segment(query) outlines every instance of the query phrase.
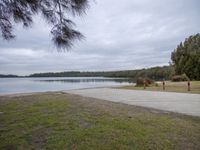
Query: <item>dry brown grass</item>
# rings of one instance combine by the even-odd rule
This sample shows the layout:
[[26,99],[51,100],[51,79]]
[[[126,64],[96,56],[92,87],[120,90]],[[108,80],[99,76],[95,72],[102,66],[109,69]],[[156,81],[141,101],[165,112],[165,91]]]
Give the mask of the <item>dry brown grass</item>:
[[[168,92],[172,92],[189,93],[193,93],[200,94],[200,81],[191,81],[191,91],[188,91],[187,88],[187,82],[176,82],[166,81],[165,84],[165,91]],[[144,90],[154,91],[163,91],[163,89],[162,82],[158,82],[158,86],[157,86],[154,84],[151,85],[145,88],[147,89]],[[139,90],[143,90],[145,89],[143,87],[131,86],[124,86],[122,87],[118,87],[121,89],[126,89]]]

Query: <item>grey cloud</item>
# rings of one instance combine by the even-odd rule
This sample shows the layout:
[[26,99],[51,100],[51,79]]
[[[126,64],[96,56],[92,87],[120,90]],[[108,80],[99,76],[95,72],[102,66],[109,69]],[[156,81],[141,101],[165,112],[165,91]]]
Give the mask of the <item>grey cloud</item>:
[[36,24],[34,25],[32,29],[25,30],[18,26],[16,26],[17,39],[15,41],[7,42],[0,40],[0,73],[8,73],[27,74],[35,72],[57,71],[74,70],[87,71],[112,70],[135,69],[160,65],[166,65],[170,60],[170,54],[176,46],[178,44],[190,35],[200,32],[199,26],[200,24],[199,0],[192,0],[188,1],[182,0],[121,0],[117,1],[113,0],[97,0],[96,3],[91,2],[91,6],[86,16],[80,17],[74,19],[77,25],[77,29],[81,31],[85,35],[86,39],[84,41],[76,43],[74,47],[70,52],[62,53],[57,53],[50,40],[49,32],[50,28],[39,17],[35,17]]

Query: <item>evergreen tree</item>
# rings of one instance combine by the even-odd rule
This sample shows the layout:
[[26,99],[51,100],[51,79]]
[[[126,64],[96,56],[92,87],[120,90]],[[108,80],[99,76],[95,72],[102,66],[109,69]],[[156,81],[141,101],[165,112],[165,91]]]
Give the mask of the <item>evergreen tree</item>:
[[188,37],[190,38],[185,39],[184,43],[180,43],[171,55],[171,57],[173,64],[175,68],[175,73],[178,75],[183,74],[185,73],[190,79],[195,80],[200,80],[200,34],[197,34],[193,36]]
[[67,49],[71,47],[75,39],[79,39],[83,38],[83,35],[79,32],[73,29],[74,24],[69,18],[68,20],[69,15],[80,15],[85,12],[85,11],[88,6],[88,0],[1,0],[0,3],[0,30],[4,39],[7,40],[13,39],[16,35],[13,35],[13,25],[16,23],[22,23],[24,27],[30,27],[33,22],[33,16],[36,14],[40,13],[43,17],[52,27],[51,33],[52,37],[52,40],[59,50],[62,49]]

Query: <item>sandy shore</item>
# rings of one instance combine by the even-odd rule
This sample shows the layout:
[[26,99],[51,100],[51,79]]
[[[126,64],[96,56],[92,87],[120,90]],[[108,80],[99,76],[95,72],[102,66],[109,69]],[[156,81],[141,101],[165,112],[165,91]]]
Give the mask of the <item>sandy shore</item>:
[[166,111],[170,111],[189,115],[196,116],[200,116],[200,94],[190,94],[184,93],[166,92],[149,91],[135,90],[125,90],[121,89],[105,88],[100,88],[96,89],[90,89],[76,90],[66,91],[66,93],[68,93],[80,95],[86,97],[96,98],[110,101],[115,102],[139,106],[151,108],[158,109]]
[[113,102],[121,103],[138,106],[149,108],[157,109],[163,111],[168,111],[185,114],[188,115],[196,116],[200,116],[200,94],[189,94],[183,93],[165,92],[145,91],[131,90],[127,90],[108,88],[94,88],[90,89],[86,88],[88,89],[75,90],[59,91],[51,92],[53,91],[45,92],[21,93],[11,94],[0,94],[0,98],[3,97],[17,97],[24,96],[41,94],[46,93],[44,94],[61,93],[65,93],[79,95],[85,97],[91,98],[95,98],[101,100],[105,100]]

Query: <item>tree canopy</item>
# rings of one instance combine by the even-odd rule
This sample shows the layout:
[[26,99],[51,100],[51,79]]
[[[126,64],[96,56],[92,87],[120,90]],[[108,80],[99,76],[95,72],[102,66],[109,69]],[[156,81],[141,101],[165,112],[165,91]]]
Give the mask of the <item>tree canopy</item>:
[[198,32],[198,34],[191,36],[190,37],[185,39],[185,41],[180,43],[171,55],[172,62],[174,66],[175,70],[175,73],[178,75],[183,74],[185,73],[190,79],[195,80],[200,80],[200,35]]
[[165,79],[168,80],[171,78],[173,71],[172,72],[173,68],[170,66],[164,66],[162,67],[156,67],[145,69],[132,70],[116,71],[109,71],[103,72],[105,71],[97,72],[81,72],[77,71],[65,72],[59,72],[55,73],[51,72],[45,73],[36,73],[29,76],[30,77],[95,77],[93,76],[102,77],[124,77],[136,79],[140,77],[150,79],[157,80],[161,80]]
[[16,36],[13,33],[13,27],[15,23],[22,23],[24,27],[30,27],[33,22],[33,16],[37,14],[41,14],[44,19],[52,26],[51,32],[52,38],[52,40],[56,46],[59,50],[68,49],[73,45],[73,41],[77,39],[79,40],[84,37],[83,36],[82,34],[74,29],[75,23],[71,20],[68,18],[70,14],[74,16],[83,14],[84,13],[88,6],[88,0],[1,0],[0,3],[0,30],[2,34],[3,39],[8,40],[12,39]]

